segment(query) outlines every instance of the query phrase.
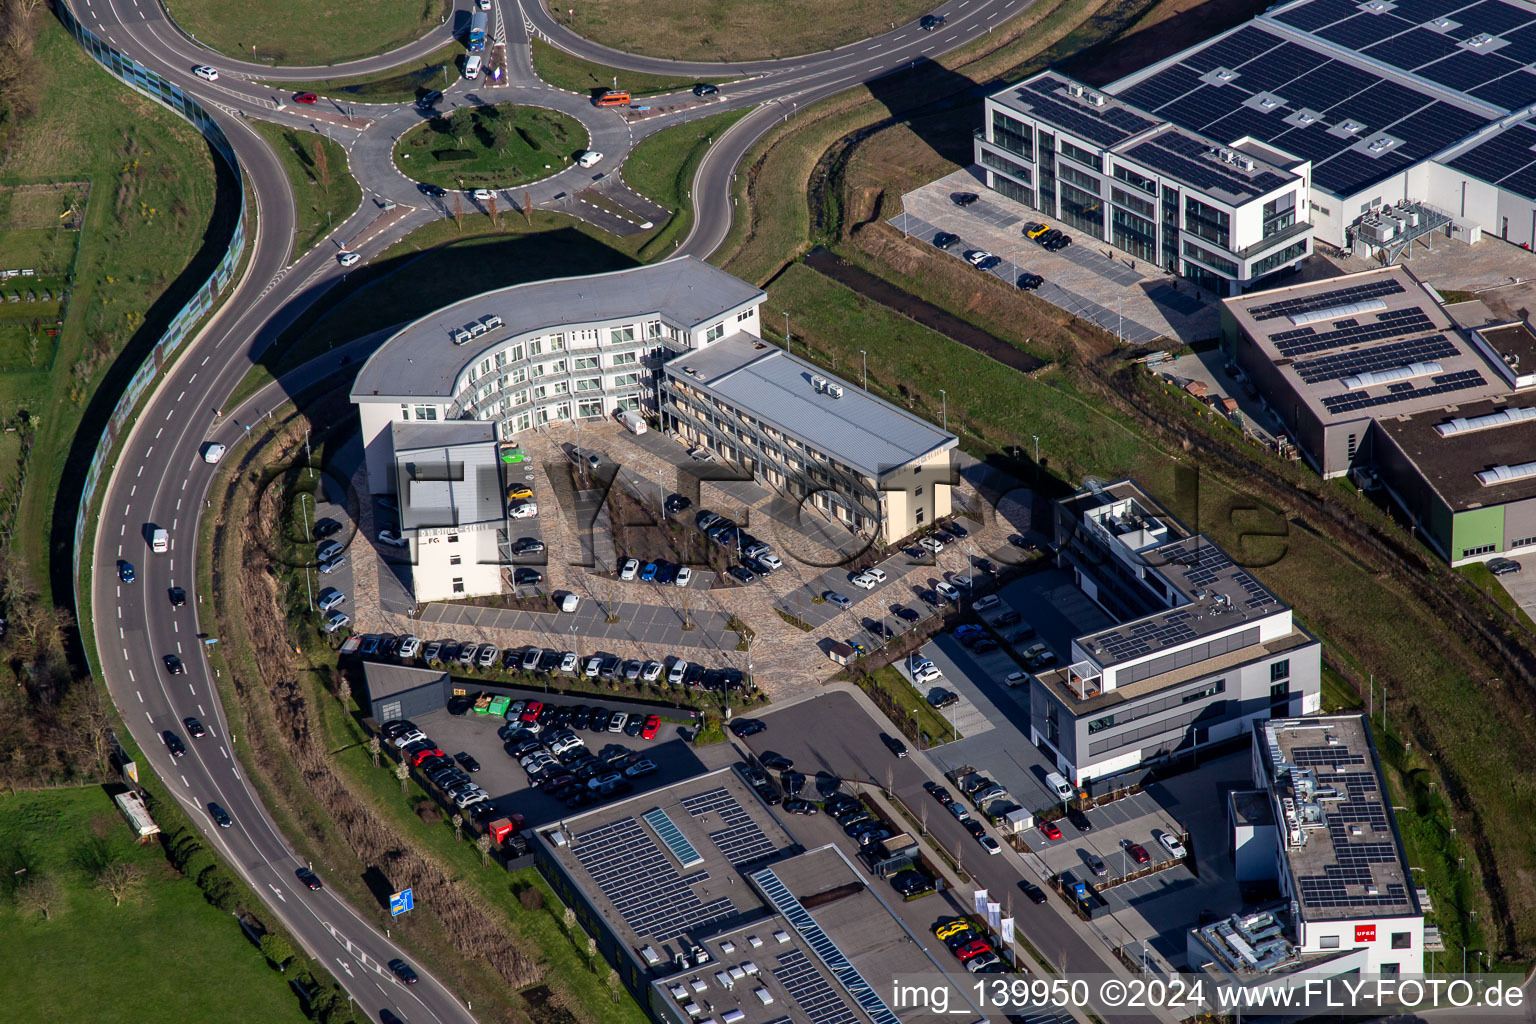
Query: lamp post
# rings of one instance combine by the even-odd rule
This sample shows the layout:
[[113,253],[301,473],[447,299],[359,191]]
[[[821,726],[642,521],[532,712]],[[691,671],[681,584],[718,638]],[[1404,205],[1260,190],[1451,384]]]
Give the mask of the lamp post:
[[941,394],[942,426],[945,431],[947,431],[947,394],[945,389],[939,389]]
[[861,378],[861,386],[863,390],[867,391],[867,351],[860,349],[862,363]]
[[787,351],[792,348],[789,321],[790,314],[788,310],[784,311],[785,328],[784,332],[786,348]]
[[1036,483],[1038,483],[1039,461],[1039,439],[1038,435],[1031,435],[1034,442],[1034,476]]
[[[301,504],[301,517],[304,521],[306,536],[306,542],[312,540],[310,525],[305,503],[310,499],[308,493],[300,492]],[[309,566],[305,565],[307,599],[311,612],[315,608],[309,570]]]
[[305,432],[306,462],[309,472],[310,477],[312,480],[314,476],[312,464],[312,459],[309,441],[309,429],[306,425]]

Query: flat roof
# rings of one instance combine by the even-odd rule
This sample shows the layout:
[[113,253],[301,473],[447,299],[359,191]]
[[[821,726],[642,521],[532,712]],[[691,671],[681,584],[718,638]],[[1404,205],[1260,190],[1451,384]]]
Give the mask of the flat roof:
[[1519,466],[1536,460],[1536,418],[1510,420],[1497,425],[1444,435],[1437,429],[1455,420],[1466,420],[1476,428],[1476,420],[1509,410],[1536,409],[1536,394],[1525,394],[1506,400],[1490,399],[1450,409],[1429,410],[1416,415],[1377,420],[1377,425],[1413,464],[1420,475],[1453,512],[1504,504],[1536,497],[1536,475],[1516,476],[1505,482],[1483,485],[1477,474],[1501,466]]
[[[569,325],[659,316],[680,327],[695,328],[765,296],[763,291],[693,256],[682,257],[602,274],[537,281],[488,291],[440,308],[403,327],[375,350],[359,371],[351,392],[353,402],[402,398],[450,398],[454,382],[469,367],[497,347],[517,337],[565,328]],[[452,332],[487,315],[499,316],[504,324],[468,344],[457,346],[452,343]]]
[[1512,373],[1520,372],[1518,368],[1523,365],[1527,373],[1536,371],[1536,332],[1526,320],[1479,326],[1476,331],[1511,368]]
[[449,676],[446,670],[423,668],[364,660],[364,677],[370,700],[375,700],[413,690],[422,686],[445,682]]
[[[678,383],[707,393],[854,469],[872,478],[956,446],[958,437],[786,351],[748,334],[738,332],[700,350],[681,354],[664,365],[665,374]],[[843,389],[840,399],[812,385],[817,378]]]
[[1415,413],[1479,399],[1508,390],[1499,373],[1454,325],[1431,293],[1403,266],[1391,266],[1222,300],[1244,335],[1272,363],[1325,427],[1354,420]]
[[1253,723],[1280,836],[1281,855],[1302,920],[1317,921],[1416,916],[1421,912],[1366,719],[1363,713],[1280,719]]
[[1233,790],[1228,793],[1229,803],[1234,823],[1255,828],[1273,826],[1274,821],[1273,809],[1269,801],[1267,792],[1260,790]]
[[402,527],[407,530],[460,526],[505,520],[505,509],[493,428],[481,423],[408,423],[394,421],[391,426]]

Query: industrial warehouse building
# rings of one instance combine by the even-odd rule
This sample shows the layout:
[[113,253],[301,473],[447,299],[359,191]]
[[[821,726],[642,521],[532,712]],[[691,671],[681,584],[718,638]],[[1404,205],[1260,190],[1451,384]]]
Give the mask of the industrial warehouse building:
[[1091,488],[1056,504],[1055,527],[1059,563],[1072,570],[1077,587],[1112,616],[1117,625],[1072,639],[1068,665],[1036,674],[1030,701],[1031,740],[1055,759],[1057,769],[1077,785],[1245,735],[1253,723],[1270,717],[1309,714],[1320,708],[1320,643],[1293,622],[1291,609],[1203,535],[1194,535],[1130,480]]
[[1353,472],[1366,485],[1383,484],[1429,543],[1454,565],[1536,547],[1536,336],[1524,322],[1491,324],[1463,331],[1454,325],[1437,297],[1402,267],[1386,268],[1228,299],[1223,304],[1223,342],[1233,362],[1252,380],[1303,456],[1327,479]]
[[989,187],[1228,295],[1303,256],[1311,240],[1394,257],[1416,237],[1439,230],[1475,243],[1485,232],[1516,244],[1536,245],[1536,10],[1506,0],[1298,0],[1277,5],[1245,24],[1097,90],[1048,72],[989,96],[974,148]]

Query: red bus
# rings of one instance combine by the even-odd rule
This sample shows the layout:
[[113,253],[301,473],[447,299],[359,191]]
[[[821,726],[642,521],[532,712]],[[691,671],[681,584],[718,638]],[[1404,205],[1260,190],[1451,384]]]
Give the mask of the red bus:
[[631,96],[627,91],[609,90],[593,100],[595,106],[602,107],[628,106],[631,101]]

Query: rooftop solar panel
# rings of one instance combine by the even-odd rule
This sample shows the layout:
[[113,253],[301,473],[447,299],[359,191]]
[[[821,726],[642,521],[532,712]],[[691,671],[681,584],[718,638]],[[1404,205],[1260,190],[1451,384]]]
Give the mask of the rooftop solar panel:
[[1218,67],[1238,68],[1245,63],[1277,47],[1283,42],[1281,38],[1250,23],[1230,35],[1186,56],[1184,63],[1202,73],[1208,72]]
[[1417,23],[1429,22],[1465,5],[1466,0],[1394,0],[1394,14],[1398,16]]
[[1501,35],[1505,32],[1530,25],[1536,21],[1536,16],[1512,4],[1504,3],[1499,0],[1484,0],[1474,5],[1456,10],[1453,20],[1472,29],[1473,33],[1486,33],[1492,35]]
[[1336,193],[1347,194],[1351,188],[1358,189],[1396,173],[1412,163],[1417,158],[1410,153],[1396,150],[1380,155],[1368,155],[1357,150],[1346,150],[1315,166],[1313,173],[1313,181]]
[[1362,48],[1362,53],[1405,70],[1410,70],[1461,51],[1455,40],[1440,33],[1423,28],[1415,28],[1387,41]]
[[1465,50],[1418,69],[1418,73],[1431,80],[1460,91],[1467,92],[1493,79],[1521,70],[1521,64],[1504,58],[1497,53],[1481,54]]
[[1415,28],[1414,24],[1387,14],[1377,14],[1367,12],[1317,30],[1315,35],[1354,50],[1382,42]]
[[1536,130],[1518,124],[1485,139],[1448,162],[1448,166],[1472,175],[1495,185],[1536,161],[1536,154],[1531,147],[1536,144]]
[[[1492,103],[1510,110],[1520,109],[1536,102],[1536,75],[1527,70],[1522,70],[1489,82],[1470,90],[1469,94],[1485,102]],[[1528,53],[1511,54],[1528,63],[1536,61],[1536,39],[1533,40]]]
[[1248,313],[1257,321],[1321,310],[1404,292],[1402,285],[1396,279],[1386,279],[1328,291],[1308,296],[1281,300],[1250,308]]
[[1528,164],[1527,166],[1507,177],[1500,182],[1501,188],[1513,193],[1527,198],[1536,199],[1536,164]]
[[1360,410],[1426,398],[1433,398],[1471,388],[1483,386],[1486,382],[1478,370],[1469,370],[1434,376],[1429,386],[1417,386],[1412,389],[1375,395],[1358,392],[1352,392],[1342,395],[1324,397],[1321,402],[1329,412],[1335,415],[1354,413]]
[[1356,16],[1360,11],[1358,0],[1313,0],[1312,3],[1303,4],[1275,15],[1274,19],[1309,33],[1326,25]]
[[1428,338],[1405,342],[1398,342],[1297,362],[1294,368],[1304,383],[1310,384],[1360,373],[1391,369],[1415,362],[1451,358],[1458,354],[1458,349],[1441,334]]
[[697,928],[709,927],[738,915],[731,900],[723,897],[704,903],[693,888],[693,883],[708,878],[707,871],[682,877],[633,817],[627,817],[573,836],[572,852],[628,926],[637,934],[664,942]]
[[708,791],[683,798],[682,803],[692,816],[698,818],[710,814],[718,815],[724,828],[708,833],[710,839],[732,864],[737,865],[762,859],[776,852],[777,848],[731,793],[722,786]]

